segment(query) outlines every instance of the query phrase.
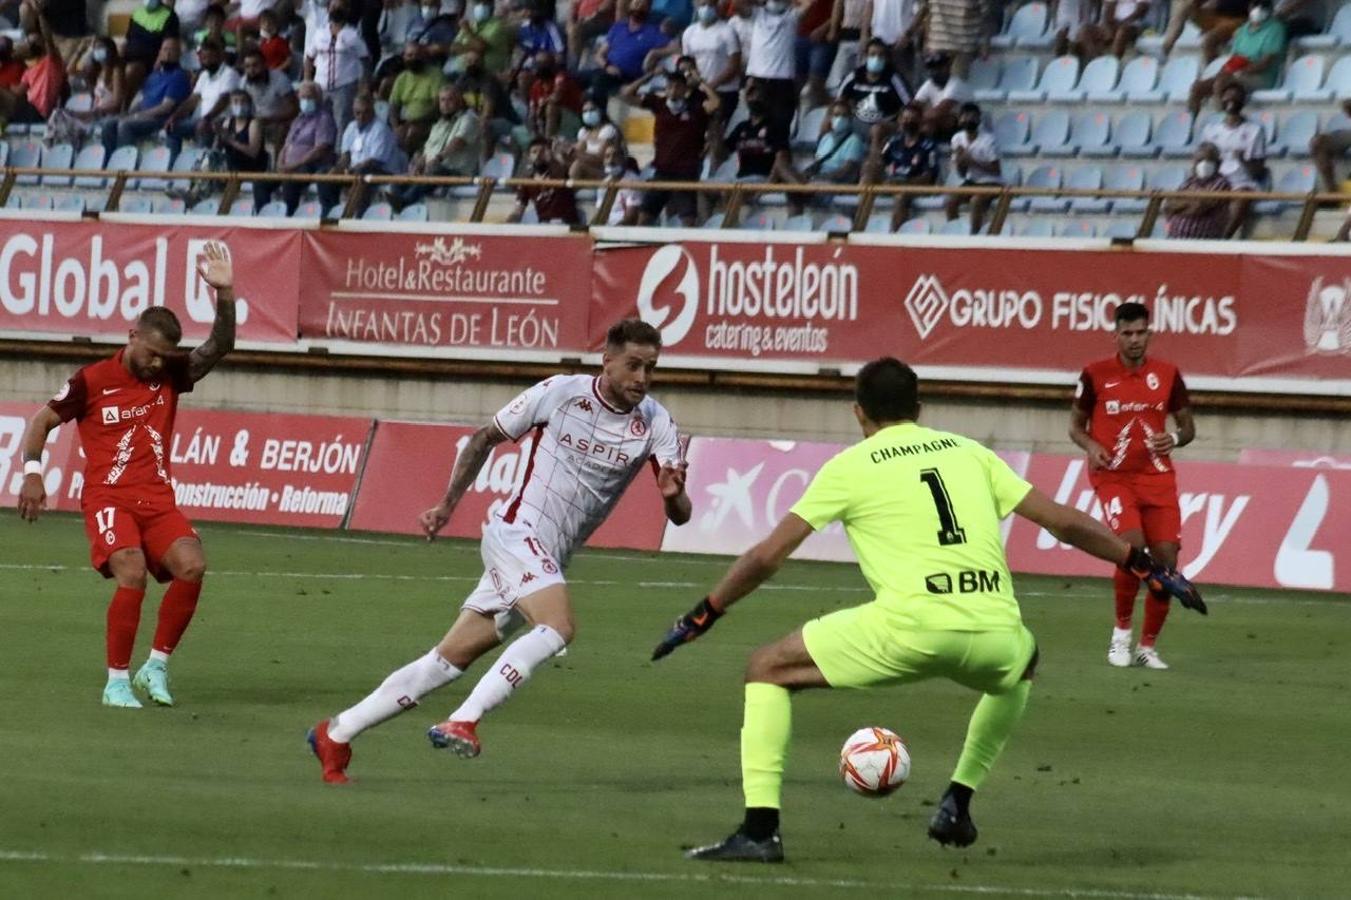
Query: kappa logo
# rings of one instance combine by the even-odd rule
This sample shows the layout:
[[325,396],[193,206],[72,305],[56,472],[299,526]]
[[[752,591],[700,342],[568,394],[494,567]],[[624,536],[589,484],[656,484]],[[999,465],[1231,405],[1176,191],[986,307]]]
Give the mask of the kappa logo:
[[119,424],[120,420],[120,408],[117,406],[102,407],[101,415],[103,424]]
[[533,573],[525,572],[520,582],[520,585],[523,586],[537,579]]
[[917,279],[904,300],[904,304],[921,339],[926,339],[947,311],[951,301],[939,280],[934,275],[922,274]]
[[1315,278],[1311,284],[1306,306],[1304,325],[1304,337],[1307,351],[1311,353],[1334,353],[1346,355],[1351,354],[1351,278],[1344,279],[1341,284],[1325,284],[1321,276]]
[[585,412],[590,413],[594,411],[594,406],[588,399],[583,398],[577,401],[576,406]]
[[[668,347],[676,345],[688,335],[694,323],[700,299],[700,284],[697,266],[692,256],[682,245],[668,244],[661,247],[649,258],[640,280],[636,303],[638,314],[642,321],[660,329],[663,345]],[[672,306],[659,302],[672,292],[681,302],[680,308],[674,311]],[[663,287],[673,281],[673,287]]]

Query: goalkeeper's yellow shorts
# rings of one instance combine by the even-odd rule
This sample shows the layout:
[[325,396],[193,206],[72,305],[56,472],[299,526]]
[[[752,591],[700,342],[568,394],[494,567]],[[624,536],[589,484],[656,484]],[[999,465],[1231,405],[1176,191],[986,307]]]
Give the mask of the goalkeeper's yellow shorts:
[[987,631],[922,630],[895,624],[896,613],[875,602],[825,615],[804,624],[802,635],[807,651],[832,688],[855,688],[905,683],[938,677],[945,678],[983,693],[1000,694],[1013,689],[1023,677],[1037,649],[1034,637],[1025,626]]

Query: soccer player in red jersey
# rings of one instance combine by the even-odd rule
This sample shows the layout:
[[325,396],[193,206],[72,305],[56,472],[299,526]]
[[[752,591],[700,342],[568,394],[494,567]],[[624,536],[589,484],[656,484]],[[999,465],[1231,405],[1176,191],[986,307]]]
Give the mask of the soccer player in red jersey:
[[[1148,309],[1140,303],[1122,303],[1115,312],[1116,356],[1086,366],[1081,375],[1071,416],[1070,437],[1087,455],[1090,479],[1110,527],[1133,547],[1147,546],[1159,565],[1176,568],[1181,526],[1176,480],[1169,453],[1193,441],[1195,429],[1188,393],[1180,373],[1174,364],[1146,356],[1151,335]],[[1140,579],[1121,569],[1114,574],[1116,621],[1109,647],[1108,662],[1120,668],[1134,664],[1154,669],[1167,669],[1155,646],[1169,609],[1168,595],[1152,593],[1146,598],[1144,620],[1137,649],[1131,653],[1132,619]],[[1171,414],[1176,426],[1168,430],[1167,417]]]
[[117,584],[107,614],[106,644],[108,677],[102,701],[105,706],[139,708],[129,670],[148,572],[169,585],[162,600],[149,659],[135,676],[134,685],[159,705],[174,705],[168,689],[167,662],[194,615],[206,565],[199,536],[176,506],[170,471],[169,451],[179,395],[190,391],[234,345],[236,319],[231,262],[224,244],[210,242],[198,262],[198,274],[216,293],[216,314],[210,337],[190,353],[178,350],[182,329],[172,310],[153,306],[141,314],[125,347],[114,356],[81,368],[30,421],[23,442],[24,474],[19,501],[20,516],[32,523],[46,504],[40,455],[49,433],[63,422],[75,419],[86,458],[82,503],[93,568]]

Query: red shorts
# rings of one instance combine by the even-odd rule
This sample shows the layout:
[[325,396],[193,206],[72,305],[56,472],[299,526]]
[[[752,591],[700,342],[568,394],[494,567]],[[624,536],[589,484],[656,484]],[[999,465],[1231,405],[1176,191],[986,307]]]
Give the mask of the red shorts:
[[1134,530],[1142,530],[1147,544],[1166,543],[1180,544],[1181,519],[1177,493],[1176,478],[1173,472],[1132,477],[1100,476],[1091,479],[1108,524],[1117,535]]
[[135,500],[86,497],[84,503],[85,527],[91,550],[91,565],[106,578],[112,576],[108,561],[113,553],[121,549],[138,548],[144,552],[148,572],[160,582],[168,582],[172,576],[162,565],[162,560],[175,542],[185,538],[198,539],[199,536],[189,521],[177,508],[172,495]]

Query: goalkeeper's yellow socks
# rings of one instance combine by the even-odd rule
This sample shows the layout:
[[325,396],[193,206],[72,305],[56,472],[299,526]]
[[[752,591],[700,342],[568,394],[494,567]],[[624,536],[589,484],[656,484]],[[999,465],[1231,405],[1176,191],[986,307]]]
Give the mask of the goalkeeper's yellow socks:
[[791,704],[789,691],[782,687],[765,683],[748,683],[745,687],[745,704],[741,743],[743,786],[747,816],[743,829],[753,828],[757,833],[746,832],[754,839],[762,840],[776,830],[783,772],[791,733]]
[[997,695],[987,694],[980,700],[971,718],[964,746],[952,780],[973,790],[978,789],[998,758],[1014,729],[1022,717],[1028,701],[1032,684],[1030,680],[1024,680],[1007,693]]

